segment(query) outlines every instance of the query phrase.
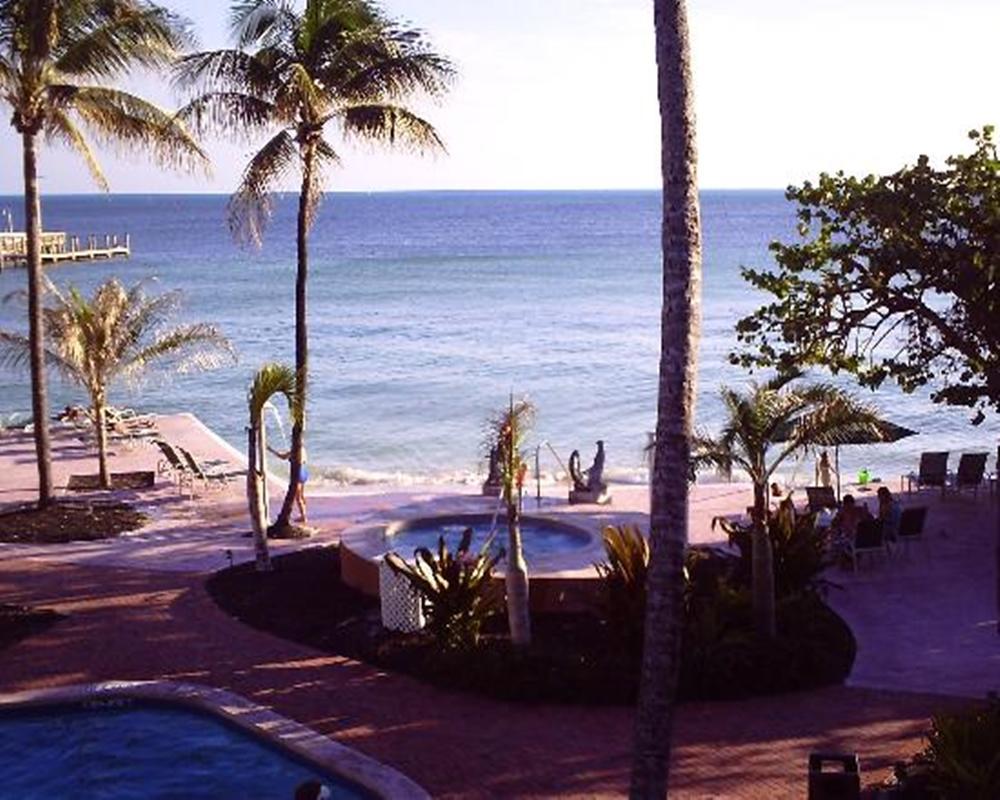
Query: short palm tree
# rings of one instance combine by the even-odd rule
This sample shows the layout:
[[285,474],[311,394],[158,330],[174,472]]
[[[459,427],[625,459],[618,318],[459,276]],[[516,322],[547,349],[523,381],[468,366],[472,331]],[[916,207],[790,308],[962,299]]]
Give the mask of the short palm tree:
[[371,0],[307,0],[301,10],[288,0],[241,0],[232,5],[231,29],[237,48],[196,53],[179,60],[176,85],[194,95],[181,116],[200,131],[225,131],[241,138],[271,135],[250,161],[229,206],[229,225],[238,240],[259,243],[272,209],[272,194],[292,172],[299,175],[295,309],[295,355],[297,404],[304,414],[292,427],[290,483],[275,529],[288,527],[301,462],[307,389],[308,357],[307,316],[308,236],[324,186],[324,170],[340,162],[337,151],[325,134],[334,128],[345,138],[428,152],[443,147],[434,127],[402,104],[417,95],[441,96],[453,72],[449,61],[431,51],[422,34],[390,19]]
[[728,418],[719,436],[700,435],[696,438],[694,460],[699,466],[714,466],[727,476],[738,468],[754,483],[752,581],[755,624],[760,633],[773,638],[776,630],[774,579],[771,546],[766,527],[770,483],[773,475],[790,456],[816,446],[851,440],[855,434],[868,434],[877,440],[885,424],[876,410],[837,387],[826,383],[792,384],[802,376],[798,372],[779,376],[763,384],[751,383],[744,391],[725,387],[719,393]]
[[[44,351],[46,363],[88,393],[97,435],[100,483],[103,488],[111,488],[107,457],[107,411],[109,387],[118,379],[137,381],[153,366],[180,372],[213,368],[234,355],[227,339],[211,324],[195,324],[167,327],[167,323],[180,303],[177,291],[147,298],[142,282],[127,289],[115,278],[100,285],[88,299],[73,287],[64,293],[48,281],[45,289],[50,301],[43,309],[46,339]],[[31,360],[31,344],[29,338],[14,332],[0,331],[0,366],[21,368]]]
[[257,570],[262,572],[271,570],[271,565],[267,542],[267,531],[269,523],[267,508],[266,455],[266,430],[264,410],[270,400],[276,395],[284,396],[289,405],[293,422],[301,416],[296,404],[295,371],[286,365],[270,363],[264,365],[256,374],[248,392],[249,411],[247,493],[254,539]]
[[501,479],[501,496],[506,508],[508,539],[505,581],[508,621],[512,643],[519,648],[529,645],[531,640],[528,566],[524,557],[521,530],[521,497],[528,466],[523,453],[524,441],[534,419],[535,407],[526,399],[515,401],[512,396],[507,407],[491,419],[489,425],[489,442],[496,445]]
[[189,42],[187,29],[181,18],[146,0],[0,0],[0,103],[10,107],[12,125],[20,136],[22,147],[28,275],[28,303],[32,404],[39,485],[39,506],[51,503],[52,487],[44,358],[43,283],[41,253],[41,213],[38,182],[38,145],[40,137],[68,145],[82,157],[100,188],[108,186],[87,137],[87,133],[102,144],[116,146],[168,165],[186,167],[205,162],[205,156],[178,119],[134,94],[104,85],[141,68],[160,68],[168,65]]

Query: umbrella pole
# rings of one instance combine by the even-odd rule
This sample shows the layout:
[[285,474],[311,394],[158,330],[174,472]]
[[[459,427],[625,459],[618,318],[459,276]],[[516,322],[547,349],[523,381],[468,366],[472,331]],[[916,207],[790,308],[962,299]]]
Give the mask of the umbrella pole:
[[841,499],[841,477],[839,455],[839,445],[835,445],[835,468],[837,479],[837,502],[840,503]]

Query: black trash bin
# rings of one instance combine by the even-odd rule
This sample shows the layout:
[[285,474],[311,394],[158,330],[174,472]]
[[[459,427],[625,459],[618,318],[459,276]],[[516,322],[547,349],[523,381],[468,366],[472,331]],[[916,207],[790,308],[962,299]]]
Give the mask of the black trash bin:
[[859,800],[861,792],[861,776],[858,756],[854,754],[814,753],[809,755],[808,792],[808,800]]

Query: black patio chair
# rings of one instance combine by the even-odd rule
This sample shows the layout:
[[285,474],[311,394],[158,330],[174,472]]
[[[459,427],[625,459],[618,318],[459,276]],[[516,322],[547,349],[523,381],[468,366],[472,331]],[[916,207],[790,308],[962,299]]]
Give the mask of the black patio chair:
[[888,552],[882,522],[876,519],[864,519],[858,524],[857,531],[850,549],[853,571],[857,572],[859,564],[860,556],[867,554],[876,554],[881,553],[884,557]]
[[808,509],[810,513],[818,513],[824,509],[836,510],[838,505],[833,487],[819,486],[810,486],[805,488],[808,504]]
[[897,534],[897,542],[907,549],[911,542],[922,541],[927,514],[927,507],[911,507],[903,510],[901,514]]
[[910,489],[915,482],[918,489],[928,486],[933,487],[940,487],[943,496],[946,490],[948,481],[948,474],[947,467],[949,455],[949,451],[939,451],[935,452],[925,452],[921,454],[918,474],[910,477]]
[[989,454],[985,452],[981,453],[965,453],[961,455],[956,475],[954,488],[960,492],[965,489],[972,489],[975,497],[978,497],[978,490],[984,481],[986,464]]

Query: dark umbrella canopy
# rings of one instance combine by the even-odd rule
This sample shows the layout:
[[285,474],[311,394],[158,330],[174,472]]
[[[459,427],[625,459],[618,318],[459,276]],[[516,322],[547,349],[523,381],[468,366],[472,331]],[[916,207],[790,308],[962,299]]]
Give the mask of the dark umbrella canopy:
[[[915,430],[887,421],[872,425],[861,425],[844,429],[834,436],[820,437],[810,442],[811,446],[835,448],[835,469],[837,477],[837,496],[839,500],[841,492],[839,449],[841,445],[857,445],[891,443],[918,434]],[[773,443],[787,442],[794,436],[796,420],[793,420],[779,428],[771,439]]]

